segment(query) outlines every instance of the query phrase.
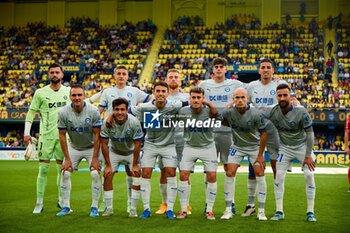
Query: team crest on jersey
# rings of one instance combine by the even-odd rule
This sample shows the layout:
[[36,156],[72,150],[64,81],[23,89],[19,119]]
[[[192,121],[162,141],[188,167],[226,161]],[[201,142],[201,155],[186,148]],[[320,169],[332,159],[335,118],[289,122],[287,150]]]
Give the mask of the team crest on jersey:
[[275,96],[276,95],[276,91],[275,90],[271,90],[270,92],[270,96],[271,95]]
[[253,124],[253,122],[251,121],[247,121],[246,125],[249,127],[251,127]]
[[68,96],[66,95],[62,97],[64,98],[62,99],[67,100],[68,98]]
[[296,122],[292,121],[291,123],[290,121],[290,126],[294,128],[296,126]]
[[130,99],[132,97],[132,93],[130,92],[128,92],[127,95]]
[[91,123],[91,119],[90,118],[86,118],[85,121],[86,124],[90,124]]
[[226,87],[225,90],[225,92],[230,92],[230,88],[228,87]]
[[128,136],[132,135],[132,134],[131,130],[127,130],[125,134]]

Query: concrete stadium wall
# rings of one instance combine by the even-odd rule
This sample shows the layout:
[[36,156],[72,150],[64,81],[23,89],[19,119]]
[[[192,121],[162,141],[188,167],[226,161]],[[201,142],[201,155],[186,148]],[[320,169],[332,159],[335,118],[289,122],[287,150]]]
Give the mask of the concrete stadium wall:
[[65,13],[66,11],[65,19],[66,21],[72,18],[73,17],[88,17],[92,20],[98,19],[99,17],[99,6],[98,2],[66,2],[66,8]]
[[47,14],[46,8],[46,4],[42,3],[17,3],[19,4],[15,4],[14,9],[15,12],[14,17],[14,24],[19,26],[23,26],[27,24],[29,22],[36,22],[41,21],[46,22]]
[[[43,21],[50,25],[58,25],[63,28],[66,21],[72,17],[82,16],[89,17],[93,20],[98,18],[101,25],[108,25],[121,24],[125,21],[137,22],[141,20],[145,20],[152,19],[154,23],[160,26],[170,26],[172,22],[180,16],[186,15],[190,16],[198,15],[203,18],[206,25],[212,25],[218,22],[222,23],[233,15],[238,14],[252,14],[261,19],[262,24],[278,22],[280,23],[285,13],[281,12],[281,8],[291,4],[291,0],[247,0],[243,1],[227,0],[163,0],[141,1],[126,1],[121,2],[117,0],[73,1],[57,0],[59,1],[46,1],[31,3],[0,2],[0,26],[8,27],[15,26],[24,26],[28,22]],[[315,17],[322,21],[326,20],[329,16],[336,16],[341,12],[346,18],[350,12],[350,2],[347,0],[312,0],[313,4],[307,5],[306,9],[310,12],[319,12],[310,16]],[[296,0],[293,8],[297,9],[301,1]],[[318,7],[318,9],[310,9],[310,7]]]

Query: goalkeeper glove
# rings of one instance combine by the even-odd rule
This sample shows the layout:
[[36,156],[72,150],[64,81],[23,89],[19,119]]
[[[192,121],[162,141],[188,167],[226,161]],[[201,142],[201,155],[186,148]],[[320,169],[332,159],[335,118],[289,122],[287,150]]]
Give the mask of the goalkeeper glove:
[[33,136],[30,143],[30,140],[26,148],[24,155],[25,160],[28,161],[30,159],[36,159],[37,157],[36,145],[38,140],[35,138]]

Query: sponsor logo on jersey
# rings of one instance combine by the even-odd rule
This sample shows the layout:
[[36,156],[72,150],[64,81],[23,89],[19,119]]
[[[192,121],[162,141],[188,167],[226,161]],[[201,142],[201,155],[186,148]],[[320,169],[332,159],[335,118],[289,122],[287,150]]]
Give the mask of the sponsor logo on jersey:
[[62,107],[66,105],[66,102],[54,102],[52,103],[48,103],[48,107],[51,109],[52,108],[57,108]]
[[274,98],[255,98],[255,103],[258,104],[263,104],[272,105],[274,102]]
[[209,101],[215,101],[228,102],[228,95],[210,95],[209,97]]
[[75,127],[71,126],[70,129],[71,132],[78,133],[89,133],[90,131],[90,127],[80,127],[82,126],[78,127]]

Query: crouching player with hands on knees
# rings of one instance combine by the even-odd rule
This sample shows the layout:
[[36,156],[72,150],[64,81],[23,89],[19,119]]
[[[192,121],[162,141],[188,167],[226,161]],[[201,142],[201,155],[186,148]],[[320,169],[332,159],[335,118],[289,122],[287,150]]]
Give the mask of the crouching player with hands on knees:
[[[234,106],[225,110],[222,114],[223,124],[230,127],[232,132],[233,140],[230,150],[227,167],[227,174],[232,177],[235,177],[237,170],[240,165],[240,163],[246,155],[253,166],[257,181],[258,203],[258,214],[257,218],[260,220],[267,220],[264,209],[266,198],[266,182],[264,173],[265,167],[264,151],[266,144],[267,137],[266,128],[267,123],[260,111],[254,108],[251,108],[248,103],[248,96],[247,91],[243,88],[238,88],[234,91],[233,96]],[[221,219],[226,220],[232,218],[231,207],[226,207]],[[230,206],[230,203],[226,203],[226,206]]]
[[302,170],[303,170],[306,183],[307,209],[307,221],[313,222],[317,221],[314,214],[314,204],[316,189],[314,178],[314,173],[315,163],[312,156],[313,155],[312,150],[314,139],[314,135],[311,117],[305,108],[300,106],[293,106],[291,103],[291,88],[286,84],[279,84],[276,89],[278,104],[266,112],[266,116],[276,127],[279,133],[281,143],[277,160],[277,169],[275,181],[275,188],[276,214],[270,219],[277,221],[284,219],[283,205],[284,187],[284,182],[287,170],[294,159],[299,160],[302,164]]
[[[132,174],[128,174],[128,176],[132,176],[132,184],[131,203],[129,217],[137,217],[137,206],[140,194],[140,171],[139,160],[141,148],[141,143],[143,139],[143,134],[140,122],[137,118],[128,113],[128,109],[129,105],[127,100],[124,98],[118,98],[112,101],[113,112],[112,113],[112,123],[111,127],[106,127],[106,119],[102,125],[101,137],[102,153],[105,159],[104,182],[104,198],[106,205],[106,209],[102,216],[109,216],[113,215],[113,186],[112,182],[114,173],[118,171],[119,164],[123,164],[128,167]],[[111,149],[108,148],[109,138],[111,141]]]
[[[195,164],[198,159],[203,162],[205,171],[207,176],[208,185],[206,187],[206,204],[207,202],[206,215],[208,220],[216,220],[213,211],[213,206],[215,201],[217,190],[216,174],[217,168],[217,157],[215,147],[213,130],[215,126],[220,127],[222,122],[213,118],[218,116],[218,113],[214,105],[204,100],[204,90],[199,87],[195,87],[190,90],[190,106],[183,107],[179,112],[179,121],[185,123],[184,132],[185,144],[183,154],[180,163],[180,182],[178,188],[178,192],[180,201],[181,209],[180,213],[177,215],[177,219],[184,219],[187,215],[187,211],[189,195],[189,185],[188,183],[191,171],[193,171]],[[193,124],[186,125],[189,121]]]
[[[60,185],[62,200],[62,209],[56,216],[64,216],[71,213],[70,204],[71,180],[71,175],[78,167],[80,161],[84,158],[89,162],[92,181],[92,202],[90,216],[93,217],[98,217],[98,212],[97,208],[101,189],[101,182],[99,174],[100,170],[100,166],[98,161],[98,157],[100,146],[100,142],[99,137],[102,124],[98,108],[88,103],[84,102],[85,97],[84,88],[79,84],[71,85],[70,96],[71,104],[67,105],[59,111],[58,116],[59,139],[64,156],[64,161],[62,167],[61,181]],[[69,136],[69,143],[67,143],[66,132]]]

